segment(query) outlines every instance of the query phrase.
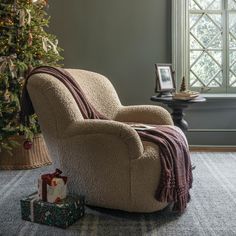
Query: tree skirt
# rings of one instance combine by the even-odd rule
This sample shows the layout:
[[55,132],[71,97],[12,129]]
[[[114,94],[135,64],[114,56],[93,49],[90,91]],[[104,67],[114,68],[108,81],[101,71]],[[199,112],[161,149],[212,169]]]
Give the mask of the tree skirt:
[[33,140],[32,144],[24,139],[24,137],[22,137],[18,136],[14,139],[20,143],[20,146],[16,148],[12,151],[13,155],[11,155],[5,151],[1,152],[0,153],[0,169],[4,170],[23,169],[31,169],[41,167],[43,166],[52,164],[52,162],[42,135],[40,134],[41,135],[36,135]]

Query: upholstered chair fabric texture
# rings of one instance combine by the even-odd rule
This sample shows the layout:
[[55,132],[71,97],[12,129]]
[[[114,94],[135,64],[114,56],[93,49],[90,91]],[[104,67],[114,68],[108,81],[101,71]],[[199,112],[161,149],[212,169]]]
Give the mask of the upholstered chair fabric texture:
[[85,195],[88,204],[103,207],[123,210],[131,212],[152,212],[160,210],[167,206],[167,203],[157,201],[154,196],[159,182],[161,169],[159,155],[159,150],[158,146],[152,143],[142,141],[136,131],[128,125],[122,122],[134,122],[150,124],[167,125],[174,125],[169,113],[161,107],[155,106],[122,106],[115,90],[110,81],[105,77],[96,73],[82,70],[72,69],[68,69],[79,84],[91,104],[95,107],[97,111],[109,118],[111,120],[84,120],[80,111],[74,99],[66,87],[62,83],[52,76],[45,74],[38,74],[34,75],[29,79],[27,87],[35,110],[39,118],[40,126],[55,167],[61,169],[65,175],[69,176],[68,189],[72,193]]

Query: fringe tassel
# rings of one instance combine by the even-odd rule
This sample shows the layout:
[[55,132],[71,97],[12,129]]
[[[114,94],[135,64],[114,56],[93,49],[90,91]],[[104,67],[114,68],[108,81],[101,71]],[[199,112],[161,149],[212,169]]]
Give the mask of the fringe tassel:
[[162,185],[163,186],[159,186],[156,192],[155,199],[161,202],[174,202],[173,211],[176,211],[180,213],[184,212],[185,208],[186,208],[187,204],[190,200],[190,195],[187,188],[183,187],[184,188],[179,188],[177,189],[173,187]]
[[174,211],[176,211],[180,213],[183,213],[187,205],[187,200],[185,195],[184,195],[180,197],[178,197],[178,201],[174,203],[173,210]]

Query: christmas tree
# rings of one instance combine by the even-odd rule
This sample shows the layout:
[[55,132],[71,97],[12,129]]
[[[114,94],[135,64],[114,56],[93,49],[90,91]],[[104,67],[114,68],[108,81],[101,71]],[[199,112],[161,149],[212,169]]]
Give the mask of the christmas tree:
[[46,32],[44,28],[48,27],[49,21],[45,8],[48,5],[47,0],[1,0],[0,3],[0,151],[5,150],[9,151],[18,144],[14,140],[14,136],[19,135],[24,135],[26,139],[31,139],[36,134],[40,132],[36,116],[32,116],[30,120],[30,127],[25,127],[19,123],[20,100],[22,89],[26,76],[32,68],[42,65],[58,66],[57,62],[63,58],[58,53],[62,50],[57,46],[58,42],[56,37]]

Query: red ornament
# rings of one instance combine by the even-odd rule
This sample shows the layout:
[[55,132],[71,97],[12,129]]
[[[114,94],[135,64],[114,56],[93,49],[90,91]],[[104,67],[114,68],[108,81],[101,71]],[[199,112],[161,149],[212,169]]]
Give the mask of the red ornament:
[[26,140],[23,145],[24,149],[28,150],[32,148],[33,143],[31,141],[27,140]]

